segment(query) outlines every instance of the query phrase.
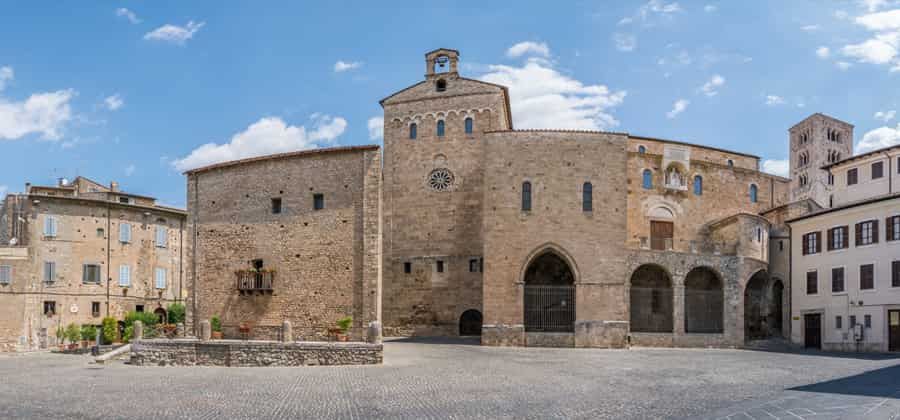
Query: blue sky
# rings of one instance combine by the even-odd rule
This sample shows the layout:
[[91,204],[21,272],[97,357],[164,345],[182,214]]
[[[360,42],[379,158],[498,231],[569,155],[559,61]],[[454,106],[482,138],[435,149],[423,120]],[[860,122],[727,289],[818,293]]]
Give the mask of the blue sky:
[[769,171],[786,171],[787,128],[814,112],[822,112],[854,124],[859,151],[900,142],[900,0],[702,2],[657,0],[625,1],[443,3],[433,7],[424,2],[331,2],[319,5],[296,2],[188,2],[176,0],[103,2],[6,2],[0,23],[0,193],[22,191],[25,183],[52,183],[56,178],[83,175],[101,182],[116,180],[128,191],[158,197],[163,204],[185,205],[183,169],[220,160],[311,147],[379,143],[379,99],[423,79],[425,52],[440,47],[459,49],[463,75],[510,85],[515,126],[519,128],[578,128],[611,130],[705,144],[760,155]]

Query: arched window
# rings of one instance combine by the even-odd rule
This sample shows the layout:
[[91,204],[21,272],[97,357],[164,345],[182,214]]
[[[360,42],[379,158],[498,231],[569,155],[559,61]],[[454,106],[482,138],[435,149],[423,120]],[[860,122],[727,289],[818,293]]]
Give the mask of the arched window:
[[441,120],[437,122],[437,124],[436,135],[439,137],[443,137],[445,133],[445,121]]
[[702,182],[703,184],[703,181],[701,176],[698,175],[694,177],[693,189],[695,195],[702,195],[703,187]]
[[644,154],[646,153],[646,149],[645,146],[642,145],[638,147],[638,153],[640,154]]
[[589,182],[585,182],[583,185],[583,211],[588,212],[592,212],[592,184]]
[[470,116],[465,119],[465,133],[468,134],[472,134],[473,132],[473,120]]
[[750,187],[749,192],[750,196],[750,200],[752,203],[756,203],[758,198],[757,195],[757,187],[755,184],[751,184]]
[[530,211],[532,206],[532,198],[531,183],[527,181],[522,183],[522,198],[521,207],[522,211]]
[[652,171],[648,169],[643,170],[642,179],[642,185],[644,189],[651,189],[652,187]]
[[446,91],[447,86],[447,82],[443,79],[441,79],[436,82],[436,89],[439,93],[440,92]]
[[734,164],[733,160],[729,159],[727,161],[727,166],[729,167],[733,167],[734,165]]
[[416,123],[412,123],[409,127],[409,139],[416,139],[417,137],[417,125]]

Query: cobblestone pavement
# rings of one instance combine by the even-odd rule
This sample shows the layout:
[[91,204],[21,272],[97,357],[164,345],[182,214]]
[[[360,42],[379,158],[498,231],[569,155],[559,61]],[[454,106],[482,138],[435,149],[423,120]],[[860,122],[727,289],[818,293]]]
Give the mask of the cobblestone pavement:
[[384,366],[274,368],[136,367],[118,363],[94,366],[87,357],[44,354],[0,356],[0,418],[190,418],[194,419],[287,418],[400,418],[421,419],[444,418],[747,418],[863,418],[888,418],[900,408],[895,398],[900,387],[900,359],[736,350],[669,349],[596,350],[583,349],[493,348],[457,340],[402,341],[386,342]]

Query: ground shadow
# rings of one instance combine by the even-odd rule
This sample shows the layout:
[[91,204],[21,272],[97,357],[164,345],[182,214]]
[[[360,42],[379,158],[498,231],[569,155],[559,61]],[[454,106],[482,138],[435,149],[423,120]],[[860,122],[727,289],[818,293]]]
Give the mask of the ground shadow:
[[887,398],[900,396],[900,364],[889,367],[883,368],[848,377],[793,388],[789,390],[795,391],[838,394]]
[[877,361],[882,360],[891,360],[895,359],[900,361],[900,353],[884,353],[827,351],[815,349],[808,349],[801,346],[797,346],[783,340],[754,340],[749,342],[741,349],[751,351],[774,353],[791,354],[837,358]]
[[383,340],[396,343],[411,343],[437,345],[480,345],[481,343],[480,337],[476,336],[452,337],[443,337],[437,336],[433,337],[387,337]]

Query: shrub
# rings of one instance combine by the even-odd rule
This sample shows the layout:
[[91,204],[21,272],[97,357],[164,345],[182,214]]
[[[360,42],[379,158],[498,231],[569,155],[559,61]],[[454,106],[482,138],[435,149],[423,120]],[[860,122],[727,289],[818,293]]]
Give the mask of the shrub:
[[346,333],[350,328],[354,319],[350,316],[347,316],[337,321],[337,324],[343,333]]
[[79,341],[81,337],[81,330],[79,326],[74,323],[70,323],[65,329],[64,335],[66,339],[69,343],[73,344]]
[[213,316],[210,321],[211,327],[211,331],[214,332],[221,332],[221,322],[218,316]]
[[102,320],[102,336],[104,344],[111,344],[119,339],[118,334],[118,324],[115,318],[107,317]]
[[184,305],[179,303],[175,303],[168,305],[167,309],[168,315],[168,324],[175,324],[184,323],[185,319],[186,309]]
[[97,328],[93,325],[86,325],[81,326],[81,339],[84,341],[91,341],[96,338]]
[[144,326],[144,330],[145,332],[152,329],[158,322],[158,318],[155,314],[146,312],[136,312],[132,311],[132,312],[127,313],[124,319],[125,328],[133,326],[134,321],[141,321]]
[[130,326],[126,326],[123,335],[123,340],[122,338],[123,343],[128,343],[132,340],[133,336],[133,325],[128,325]]
[[61,325],[57,328],[56,333],[56,337],[58,341],[59,344],[64,344],[65,340],[65,328]]

